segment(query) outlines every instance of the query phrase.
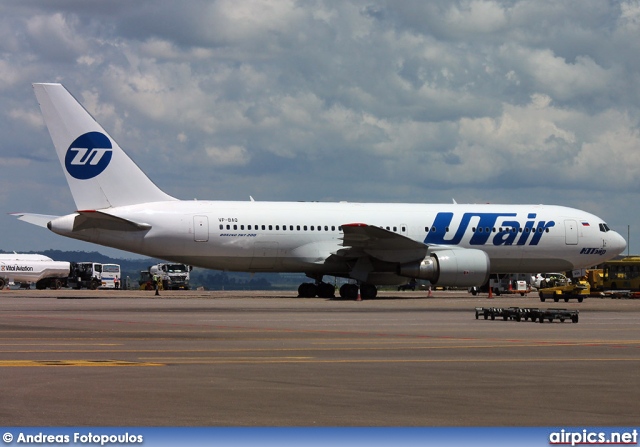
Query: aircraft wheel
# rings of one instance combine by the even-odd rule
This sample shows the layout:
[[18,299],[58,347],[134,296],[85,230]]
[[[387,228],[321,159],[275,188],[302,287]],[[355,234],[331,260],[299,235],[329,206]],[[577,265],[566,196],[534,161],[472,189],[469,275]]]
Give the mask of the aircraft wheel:
[[299,286],[298,291],[299,297],[306,298],[312,298],[316,296],[318,292],[318,289],[316,285],[312,283],[304,283]]
[[0,290],[2,290],[4,288],[5,284],[5,283],[4,279],[0,278]]
[[376,297],[377,295],[377,289],[375,285],[369,284],[361,284],[360,289],[361,297],[364,299],[372,299]]
[[355,299],[357,298],[358,290],[358,286],[355,284],[344,284],[340,289],[339,293],[341,298],[348,299]]
[[335,296],[335,287],[331,284],[323,282],[321,282],[318,286],[318,296],[322,298],[334,298]]

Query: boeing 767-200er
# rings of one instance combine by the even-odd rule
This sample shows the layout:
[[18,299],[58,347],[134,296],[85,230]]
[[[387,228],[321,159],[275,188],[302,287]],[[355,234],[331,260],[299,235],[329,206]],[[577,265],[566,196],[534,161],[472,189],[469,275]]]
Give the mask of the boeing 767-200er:
[[76,212],[63,216],[16,213],[21,220],[46,227],[60,235],[162,259],[213,269],[249,272],[302,272],[315,281],[300,285],[299,291],[302,296],[334,297],[334,286],[323,282],[325,275],[352,279],[340,289],[342,297],[376,297],[376,285],[399,285],[412,278],[428,280],[434,285],[468,287],[484,285],[490,274],[564,271],[592,266],[615,257],[626,248],[625,240],[596,215],[564,206],[473,204],[332,203],[178,200],[159,189],[61,84],[36,83],[34,90],[77,208]]

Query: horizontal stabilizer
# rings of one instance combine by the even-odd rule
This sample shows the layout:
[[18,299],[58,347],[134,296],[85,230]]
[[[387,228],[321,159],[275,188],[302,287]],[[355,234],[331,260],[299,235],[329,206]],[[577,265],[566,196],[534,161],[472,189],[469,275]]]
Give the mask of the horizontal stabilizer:
[[15,216],[20,220],[29,223],[46,228],[48,223],[53,220],[58,218],[60,216],[39,214],[25,213],[10,213],[10,215]]
[[118,231],[143,231],[151,229],[151,225],[144,223],[139,223],[105,213],[100,211],[91,210],[77,211],[79,215],[75,218],[73,226],[73,231],[78,231],[90,229],[100,229]]

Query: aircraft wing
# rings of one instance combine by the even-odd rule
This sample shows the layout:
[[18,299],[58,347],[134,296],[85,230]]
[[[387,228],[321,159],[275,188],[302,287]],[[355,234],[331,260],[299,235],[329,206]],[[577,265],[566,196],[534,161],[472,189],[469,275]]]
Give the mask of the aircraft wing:
[[342,225],[344,236],[342,245],[346,248],[339,251],[337,254],[343,256],[362,257],[360,256],[367,255],[380,260],[388,262],[401,263],[424,259],[427,255],[429,248],[426,244],[415,241],[405,236],[374,226],[361,223],[353,223],[351,224]]

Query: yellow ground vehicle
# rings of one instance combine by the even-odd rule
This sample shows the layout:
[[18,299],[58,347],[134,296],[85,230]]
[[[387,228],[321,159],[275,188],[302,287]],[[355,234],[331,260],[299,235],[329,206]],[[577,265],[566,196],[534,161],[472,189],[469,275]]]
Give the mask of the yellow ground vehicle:
[[571,299],[577,299],[578,302],[582,302],[585,298],[590,296],[591,290],[590,283],[586,280],[582,279],[572,284],[570,283],[559,284],[553,287],[543,288],[539,289],[539,293],[540,301],[544,303],[546,299],[553,299],[555,303],[562,299],[567,302]]
[[604,274],[602,269],[587,269],[585,273],[586,280],[589,282],[592,293],[598,292],[604,290],[603,283]]
[[603,266],[603,290],[623,290],[636,291],[640,290],[640,256],[630,256],[619,260],[615,260],[607,261]]

